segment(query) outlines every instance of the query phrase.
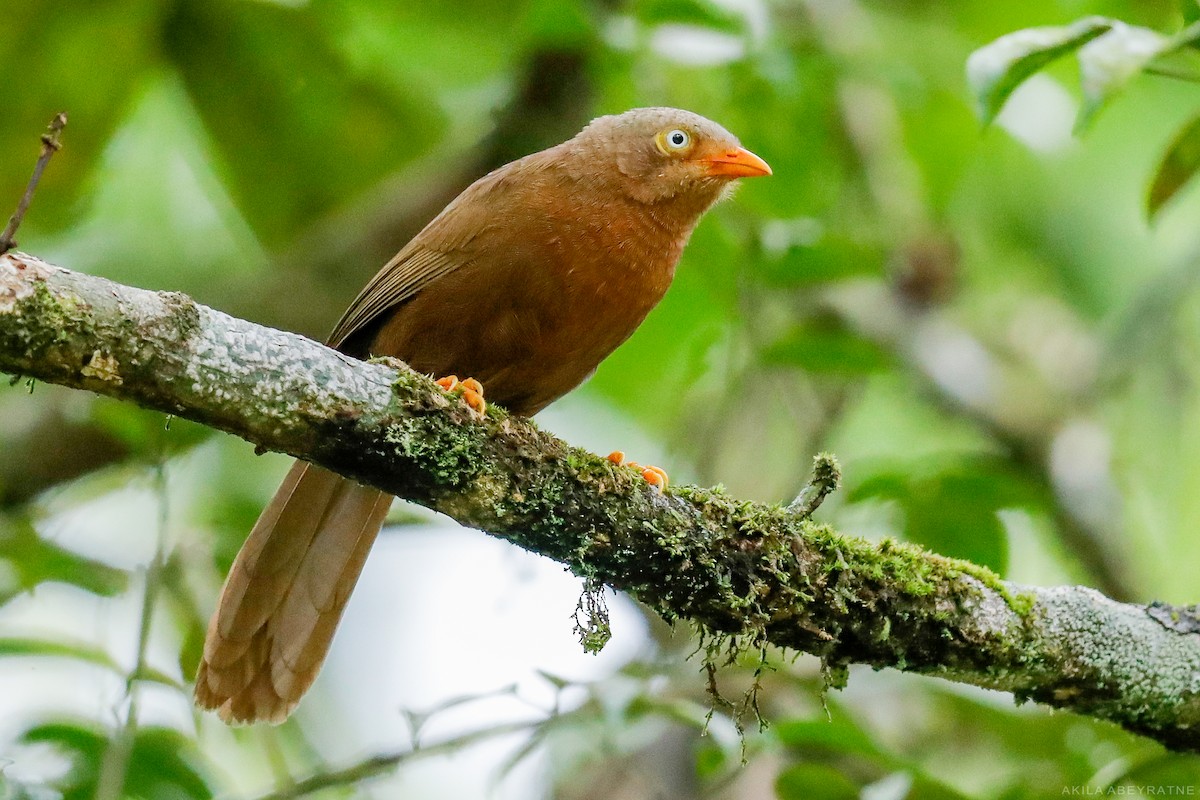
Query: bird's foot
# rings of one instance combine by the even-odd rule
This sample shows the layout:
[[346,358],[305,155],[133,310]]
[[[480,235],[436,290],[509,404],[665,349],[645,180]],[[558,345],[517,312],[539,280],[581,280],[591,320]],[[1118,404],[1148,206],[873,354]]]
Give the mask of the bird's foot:
[[460,381],[454,374],[437,379],[435,382],[442,390],[448,393],[460,392],[463,400],[478,417],[483,418],[486,414],[487,406],[483,396],[484,391],[481,383],[472,377]]
[[630,467],[637,470],[645,481],[661,491],[667,488],[669,481],[667,473],[662,469],[656,466],[644,466],[632,461],[626,461],[623,451],[614,451],[607,456],[607,460],[619,466]]

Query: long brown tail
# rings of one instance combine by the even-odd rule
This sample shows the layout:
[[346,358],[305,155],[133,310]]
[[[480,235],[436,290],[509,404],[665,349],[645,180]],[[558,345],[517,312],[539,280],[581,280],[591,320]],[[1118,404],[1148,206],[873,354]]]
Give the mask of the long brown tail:
[[202,708],[215,709],[225,722],[284,721],[313,682],[328,651],[337,623],[389,508],[391,496],[298,460],[260,517],[235,560],[209,626],[195,685],[195,702]]

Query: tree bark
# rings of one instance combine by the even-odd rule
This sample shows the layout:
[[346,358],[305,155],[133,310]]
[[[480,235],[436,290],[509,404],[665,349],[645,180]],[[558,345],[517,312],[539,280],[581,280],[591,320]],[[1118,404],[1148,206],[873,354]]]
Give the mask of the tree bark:
[[176,293],[154,293],[61,269],[21,253],[0,256],[0,371],[96,392],[190,419],[239,436],[262,448],[286,452],[398,495],[567,565],[577,575],[624,590],[668,619],[690,619],[705,633],[749,649],[770,645],[816,654],[837,674],[850,662],[901,669],[1013,692],[1019,701],[1028,699],[1108,720],[1177,749],[1200,752],[1200,619],[1192,608],[1120,604],[1084,587],[1032,588],[1006,583],[984,568],[890,540],[874,543],[839,533],[806,517],[802,503],[787,508],[740,501],[719,491],[684,486],[660,493],[633,471],[566,444],[496,407],[480,420],[462,400],[396,361],[359,362],[303,337],[232,318]]

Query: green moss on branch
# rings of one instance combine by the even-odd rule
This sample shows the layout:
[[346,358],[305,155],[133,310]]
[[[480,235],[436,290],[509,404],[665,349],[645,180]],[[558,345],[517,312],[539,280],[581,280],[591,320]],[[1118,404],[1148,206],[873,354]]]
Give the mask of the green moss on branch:
[[833,531],[790,508],[744,502],[717,490],[683,487],[663,493],[649,487],[636,472],[579,450],[496,408],[479,420],[461,400],[395,362],[364,364],[306,339],[228,317],[177,294],[156,294],[57,269],[25,255],[0,256],[0,369],[109,395],[198,421],[359,479],[561,562],[594,586],[604,583],[628,592],[667,618],[692,620],[704,631],[755,649],[769,644],[818,655],[834,675],[850,662],[897,668],[1010,691],[1022,697],[1108,719],[1178,748],[1200,750],[1200,633],[1165,626],[1142,607],[1119,604],[1083,588],[1035,589],[1009,585],[986,569],[889,540],[873,543]]

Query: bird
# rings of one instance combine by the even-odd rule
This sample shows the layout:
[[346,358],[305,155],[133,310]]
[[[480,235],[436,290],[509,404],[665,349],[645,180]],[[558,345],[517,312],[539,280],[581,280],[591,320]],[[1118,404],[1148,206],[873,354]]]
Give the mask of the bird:
[[[719,124],[690,111],[656,106],[596,118],[569,140],[496,169],[470,185],[407,244],[368,282],[331,332],[326,344],[357,359],[389,355],[432,377],[480,414],[487,414],[483,394],[515,416],[532,416],[585,380],[599,363],[632,334],[670,286],[681,254],[701,215],[728,193],[735,179],[771,175],[771,167]],[[381,491],[297,459],[233,562],[208,629],[195,683],[195,703],[230,724],[285,721],[316,678],[340,618],[393,498]],[[661,484],[652,468],[642,472],[649,481]]]

